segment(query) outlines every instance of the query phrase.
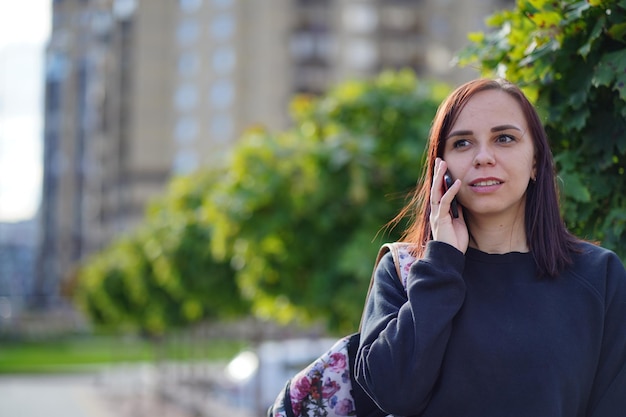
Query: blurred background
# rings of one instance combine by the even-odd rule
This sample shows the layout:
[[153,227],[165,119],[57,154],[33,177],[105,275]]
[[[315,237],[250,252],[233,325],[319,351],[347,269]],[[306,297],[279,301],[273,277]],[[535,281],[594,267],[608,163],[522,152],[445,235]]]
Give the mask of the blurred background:
[[290,127],[289,103],[296,93],[322,94],[332,86],[348,79],[371,77],[387,69],[409,68],[421,77],[434,78],[454,84],[473,78],[478,72],[451,66],[453,55],[466,44],[468,32],[484,29],[484,18],[495,9],[513,5],[513,1],[475,0],[465,2],[414,0],[383,2],[374,1],[272,0],[253,2],[220,0],[141,1],[137,0],[81,1],[76,0],[13,2],[2,0],[0,18],[0,95],[0,243],[2,247],[0,293],[0,308],[5,327],[29,306],[57,307],[65,302],[60,297],[60,288],[78,263],[142,221],[147,201],[163,192],[171,176],[190,173],[203,166],[220,163],[249,126],[261,125],[275,131]]
[[[421,169],[421,155],[435,108],[451,87],[481,75],[472,65],[458,66],[457,54],[468,45],[468,34],[486,31],[486,16],[515,6],[514,0],[59,0],[0,1],[0,405],[0,415],[37,416],[59,405],[64,415],[172,416],[263,415],[288,378],[331,345],[335,336],[356,330],[375,255],[381,242],[394,240],[394,233],[378,233],[404,203],[400,195],[413,187]],[[25,399],[34,395],[41,399],[39,410]]]

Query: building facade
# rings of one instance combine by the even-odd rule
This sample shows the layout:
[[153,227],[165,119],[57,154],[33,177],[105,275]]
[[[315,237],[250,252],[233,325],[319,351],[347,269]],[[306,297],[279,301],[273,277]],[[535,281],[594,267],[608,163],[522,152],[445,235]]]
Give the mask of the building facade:
[[412,68],[420,77],[434,78],[456,84],[477,75],[470,70],[452,69],[449,64],[455,52],[465,45],[467,32],[484,29],[483,19],[495,10],[514,5],[511,0],[296,0],[53,0],[52,34],[47,48],[44,144],[44,180],[41,211],[41,236],[38,255],[36,288],[41,300],[58,294],[61,281],[71,280],[80,261],[139,223],[147,202],[163,191],[169,177],[223,161],[235,142],[249,126],[261,124],[274,131],[289,127],[288,104],[295,93],[321,94],[330,86],[353,77],[370,77],[386,69]]
[[31,301],[36,251],[37,232],[36,231],[37,225],[35,220],[29,220],[20,222],[6,223],[0,222],[0,336],[9,330],[13,328],[22,311],[28,308]]

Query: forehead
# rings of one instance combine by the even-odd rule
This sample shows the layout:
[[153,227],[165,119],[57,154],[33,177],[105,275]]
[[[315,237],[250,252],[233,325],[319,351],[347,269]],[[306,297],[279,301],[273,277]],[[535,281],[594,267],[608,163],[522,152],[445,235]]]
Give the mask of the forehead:
[[484,125],[486,127],[509,124],[517,126],[525,131],[527,128],[527,122],[521,106],[514,98],[504,91],[496,90],[488,90],[477,93],[465,104],[453,126],[453,130],[461,128],[468,129],[477,129]]

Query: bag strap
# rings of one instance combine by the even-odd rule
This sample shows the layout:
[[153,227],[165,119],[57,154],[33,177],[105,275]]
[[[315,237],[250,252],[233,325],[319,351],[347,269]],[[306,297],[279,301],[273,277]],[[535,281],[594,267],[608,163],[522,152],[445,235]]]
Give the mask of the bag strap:
[[[376,270],[379,263],[384,256],[389,252],[391,252],[394,264],[398,278],[404,287],[406,281],[402,275],[402,271],[400,259],[400,249],[409,247],[412,244],[404,242],[393,242],[391,243],[386,243],[381,246],[377,255],[373,268],[365,301],[369,298],[371,290],[373,286]],[[363,320],[363,315],[359,325],[359,333]]]
[[402,242],[394,242],[392,243],[386,243],[382,245],[379,251],[374,264],[372,273],[367,294],[369,294],[373,285],[376,269],[380,261],[384,256],[387,252],[391,252],[394,263],[396,270],[397,276],[400,280],[404,287],[405,280],[402,273],[400,254],[400,250],[403,248],[408,248],[412,245],[410,243]]

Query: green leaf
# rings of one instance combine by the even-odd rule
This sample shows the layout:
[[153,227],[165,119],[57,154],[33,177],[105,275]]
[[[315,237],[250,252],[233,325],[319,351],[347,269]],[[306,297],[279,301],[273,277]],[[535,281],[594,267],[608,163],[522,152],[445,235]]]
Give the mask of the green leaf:
[[626,42],[626,22],[624,23],[615,24],[608,29],[608,34],[614,39],[621,42]]
[[580,178],[577,174],[563,172],[560,176],[563,186],[563,190],[567,198],[571,198],[575,201],[582,202],[589,202],[591,199],[591,194],[588,189],[583,183]]
[[616,75],[622,72],[626,69],[626,51],[622,50],[604,54],[598,63],[596,69],[592,82],[594,86],[610,86],[616,79]]
[[602,86],[610,87],[618,92],[621,99],[626,101],[626,49],[605,54],[598,64],[592,81],[593,85],[597,87]]
[[584,58],[588,56],[595,41],[600,37],[603,32],[605,23],[606,25],[606,20],[605,16],[598,19],[593,28],[589,36],[583,46],[578,49],[578,53]]

